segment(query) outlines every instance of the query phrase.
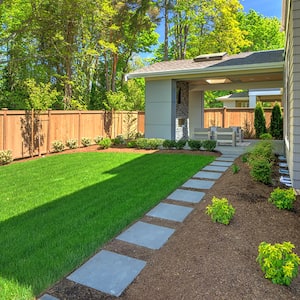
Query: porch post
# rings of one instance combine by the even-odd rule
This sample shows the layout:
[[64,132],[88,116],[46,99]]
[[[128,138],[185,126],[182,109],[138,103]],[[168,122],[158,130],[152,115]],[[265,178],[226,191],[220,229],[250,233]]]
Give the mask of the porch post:
[[189,128],[190,138],[194,138],[193,137],[194,128],[203,128],[204,126],[204,92],[202,91],[190,91],[189,94]]

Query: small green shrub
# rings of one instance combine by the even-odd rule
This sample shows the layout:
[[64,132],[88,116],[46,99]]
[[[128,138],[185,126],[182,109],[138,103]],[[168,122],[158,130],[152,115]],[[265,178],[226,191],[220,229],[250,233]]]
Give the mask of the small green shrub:
[[240,168],[238,165],[234,164],[231,166],[231,169],[233,173],[233,174],[237,174],[239,172]]
[[66,146],[70,149],[74,149],[78,148],[78,144],[77,139],[70,139],[66,141]]
[[282,189],[278,187],[271,193],[269,198],[268,201],[274,204],[277,208],[281,209],[285,209],[289,210],[293,208],[293,204],[296,200],[296,196],[294,191],[292,188],[288,189]]
[[85,147],[87,147],[91,145],[91,138],[87,137],[82,137],[81,140],[81,144]]
[[272,172],[272,163],[263,158],[257,158],[257,160],[253,160],[251,163],[251,167],[250,174],[256,181],[261,182],[265,184],[270,184],[272,180],[272,176],[271,178]]
[[136,141],[137,148],[142,149],[150,150],[151,149],[156,149],[163,144],[163,139],[149,138],[138,138]]
[[188,146],[189,146],[191,150],[196,151],[194,150],[199,150],[201,149],[202,143],[200,140],[188,140]]
[[65,147],[62,141],[60,140],[56,140],[52,142],[52,147],[54,152],[62,152],[65,148]]
[[243,163],[249,162],[248,161],[248,154],[246,154],[242,155],[242,159],[241,157]]
[[206,214],[209,215],[214,222],[218,222],[223,224],[228,225],[230,221],[233,217],[235,212],[235,210],[232,205],[229,204],[227,199],[223,198],[219,199],[215,197],[213,197],[212,201],[212,205],[208,205],[206,208]]
[[186,140],[178,140],[176,143],[175,147],[177,148],[175,149],[181,150],[185,147],[186,143]]
[[0,165],[3,165],[8,164],[13,161],[12,152],[11,150],[0,150]]
[[248,155],[248,159],[251,165],[251,161],[253,160],[257,160],[257,158],[263,158],[269,161],[270,162],[274,160],[273,147],[272,141],[268,140],[263,140],[255,144],[255,145],[250,151]]
[[95,145],[96,143],[98,146],[99,142],[104,138],[102,136],[98,136],[94,138]]
[[272,135],[269,133],[264,133],[260,135],[259,138],[263,140],[272,140]]
[[132,141],[128,141],[126,144],[127,147],[130,148],[136,148],[137,146],[137,144],[135,140],[130,140]]
[[298,267],[300,263],[300,258],[292,251],[295,247],[292,243],[288,242],[284,242],[281,244],[278,243],[273,245],[265,242],[261,242],[258,248],[258,254],[257,260],[260,265],[262,270],[265,274],[265,278],[269,279],[275,284],[286,285],[290,285],[293,279],[297,277],[298,273]]
[[202,142],[202,146],[205,150],[210,151],[214,151],[214,150],[216,147],[217,141],[213,140],[205,140]]
[[116,145],[124,145],[125,143],[125,141],[122,135],[119,135],[115,137],[112,141],[113,144]]
[[258,102],[256,105],[254,112],[254,126],[255,130],[256,138],[259,138],[261,134],[263,134],[267,132],[266,127],[266,123],[264,111],[261,102]]
[[108,149],[112,144],[112,140],[110,138],[106,137],[107,138],[104,138],[98,142],[99,147],[102,149]]
[[162,146],[167,149],[171,149],[175,148],[177,144],[175,140],[171,140],[167,139],[163,141]]

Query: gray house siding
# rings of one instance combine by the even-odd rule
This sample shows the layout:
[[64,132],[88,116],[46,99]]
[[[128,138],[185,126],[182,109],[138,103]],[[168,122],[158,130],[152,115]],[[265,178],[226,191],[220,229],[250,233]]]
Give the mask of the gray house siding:
[[176,101],[176,82],[172,80],[146,80],[146,94],[145,121],[145,138],[152,138],[175,139]]
[[286,26],[287,34],[285,70],[285,125],[284,123],[285,133],[286,153],[288,161],[290,174],[295,189],[300,189],[300,1],[290,1],[291,4]]

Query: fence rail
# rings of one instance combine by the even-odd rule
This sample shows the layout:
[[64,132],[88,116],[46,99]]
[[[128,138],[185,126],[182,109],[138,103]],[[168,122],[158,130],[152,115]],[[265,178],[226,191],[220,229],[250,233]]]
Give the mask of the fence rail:
[[[2,109],[0,112],[0,150],[12,150],[14,159],[40,155],[51,152],[52,150],[52,142],[56,140],[60,140],[64,142],[69,139],[77,139],[79,145],[82,137],[88,137],[92,139],[98,136],[114,138],[118,135],[122,135],[126,138],[130,137],[138,132],[144,133],[144,124],[145,116],[144,112],[135,112],[117,111],[113,112],[99,111],[59,111],[51,110],[39,114],[34,111],[17,111]],[[236,126],[241,126],[247,134],[254,133],[254,108],[212,108],[204,110],[204,127],[217,126],[223,127]],[[265,114],[267,127],[269,126],[272,109],[265,108]]]

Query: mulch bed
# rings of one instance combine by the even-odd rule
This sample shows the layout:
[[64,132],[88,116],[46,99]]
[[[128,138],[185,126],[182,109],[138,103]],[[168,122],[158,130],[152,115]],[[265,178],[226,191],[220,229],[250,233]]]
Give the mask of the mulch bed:
[[[239,157],[234,163],[240,167],[240,171],[236,174],[229,168],[207,193],[199,204],[182,204],[194,207],[193,211],[182,223],[160,220],[144,216],[141,221],[170,227],[177,229],[167,243],[159,250],[153,250],[127,244],[121,241],[113,240],[104,246],[103,249],[114,251],[118,253],[145,260],[147,264],[140,274],[119,298],[113,297],[70,281],[64,278],[46,292],[60,299],[120,299],[124,300],[141,299],[149,300],[200,299],[300,299],[300,277],[296,278],[289,287],[273,284],[265,278],[256,260],[258,253],[258,245],[263,241],[271,243],[290,241],[296,246],[295,252],[300,256],[300,205],[299,196],[292,211],[279,210],[267,200],[274,187],[255,182],[251,177],[247,166]],[[205,214],[205,209],[214,195],[219,198],[226,197],[236,209],[236,213],[229,226],[215,223]],[[90,147],[79,151],[99,151]],[[279,178],[275,169],[274,178]],[[197,155],[196,151],[187,153]],[[113,149],[108,151],[125,151]],[[275,179],[275,185],[280,184]],[[132,152],[137,150],[127,149]]]

